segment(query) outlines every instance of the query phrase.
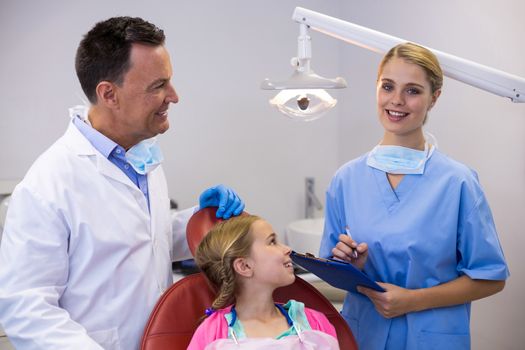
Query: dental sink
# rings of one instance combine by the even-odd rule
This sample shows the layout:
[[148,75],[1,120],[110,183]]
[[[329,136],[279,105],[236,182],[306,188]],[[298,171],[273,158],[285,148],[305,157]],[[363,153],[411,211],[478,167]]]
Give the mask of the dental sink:
[[317,256],[319,252],[320,243],[324,226],[324,218],[313,218],[311,219],[304,219],[291,222],[286,229],[286,236],[288,244],[293,250],[299,253],[304,253],[308,252]]

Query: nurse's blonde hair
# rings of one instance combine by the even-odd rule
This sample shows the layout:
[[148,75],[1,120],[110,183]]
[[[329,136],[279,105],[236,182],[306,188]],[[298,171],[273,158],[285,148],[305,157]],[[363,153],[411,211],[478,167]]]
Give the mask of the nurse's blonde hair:
[[443,83],[443,72],[439,62],[435,54],[426,48],[413,43],[408,42],[406,43],[398,44],[389,50],[380,63],[378,71],[377,80],[378,82],[383,72],[384,66],[393,58],[400,58],[410,63],[415,64],[422,68],[425,72],[428,80],[431,86],[432,94],[441,88]]
[[225,307],[235,302],[235,295],[238,290],[237,280],[233,264],[236,258],[241,258],[248,257],[250,253],[254,238],[250,231],[253,223],[262,218],[252,215],[239,216],[223,221],[215,226],[203,239],[197,248],[195,255],[195,262],[205,275],[218,294],[212,304],[212,308],[217,310]]

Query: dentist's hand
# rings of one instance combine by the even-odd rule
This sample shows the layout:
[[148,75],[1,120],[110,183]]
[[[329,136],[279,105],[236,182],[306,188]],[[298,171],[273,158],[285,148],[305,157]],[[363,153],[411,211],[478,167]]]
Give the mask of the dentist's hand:
[[216,214],[217,218],[229,219],[232,215],[235,216],[241,214],[245,206],[244,202],[239,197],[234,190],[223,185],[217,185],[206,190],[200,195],[199,202],[200,209],[207,207],[214,206],[218,207]]

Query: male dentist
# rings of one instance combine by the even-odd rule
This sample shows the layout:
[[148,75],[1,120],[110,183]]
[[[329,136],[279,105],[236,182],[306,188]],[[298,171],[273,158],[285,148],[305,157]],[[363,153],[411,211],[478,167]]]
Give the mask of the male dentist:
[[[0,252],[0,321],[13,345],[18,349],[138,349],[145,324],[158,298],[172,283],[171,261],[191,257],[185,238],[185,226],[195,208],[188,209],[171,218],[166,180],[161,166],[162,156],[155,136],[164,133],[169,127],[168,106],[179,101],[171,82],[172,69],[163,31],[142,18],[116,17],[96,24],[84,37],[77,50],[76,69],[80,83],[91,104],[89,109],[71,109],[71,121],[65,134],[37,159],[12,195]],[[199,207],[219,206],[218,215],[224,218],[240,214],[245,206],[233,190],[220,185],[202,192]]]

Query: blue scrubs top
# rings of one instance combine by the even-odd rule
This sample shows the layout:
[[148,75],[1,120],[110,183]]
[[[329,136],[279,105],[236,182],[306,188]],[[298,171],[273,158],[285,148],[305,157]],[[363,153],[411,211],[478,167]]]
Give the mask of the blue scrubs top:
[[[411,289],[427,288],[453,280],[465,274],[474,279],[505,280],[509,273],[498,238],[490,209],[475,172],[435,150],[426,164],[424,175],[405,175],[395,190],[390,186],[385,172],[367,166],[365,155],[346,164],[337,171],[327,191],[325,226],[319,255],[326,258],[332,256],[331,251],[338,241],[338,236],[348,226],[354,241],[368,243],[369,255],[363,271],[373,279]],[[365,296],[359,293],[348,293],[343,306],[342,314],[350,326],[361,350],[374,349],[470,349],[470,303],[412,313],[391,319],[384,318],[376,311],[372,302]]]

